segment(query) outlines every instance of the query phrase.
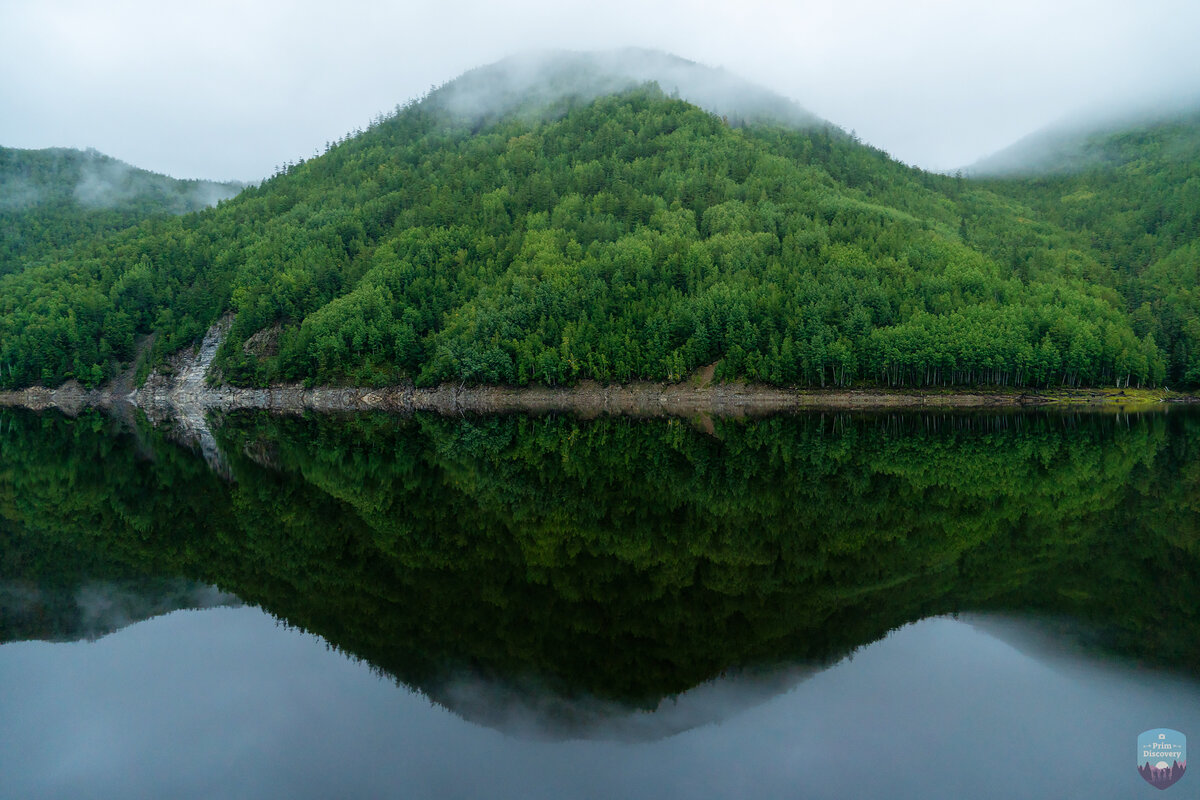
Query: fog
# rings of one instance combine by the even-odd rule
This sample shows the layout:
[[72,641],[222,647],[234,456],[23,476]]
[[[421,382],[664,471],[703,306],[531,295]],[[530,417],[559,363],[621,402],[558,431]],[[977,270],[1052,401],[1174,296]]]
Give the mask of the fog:
[[523,739],[547,741],[570,739],[610,740],[630,743],[660,740],[705,725],[717,724],[768,701],[824,669],[827,665],[800,663],[758,668],[731,669],[711,680],[660,701],[650,707],[634,707],[621,702],[583,695],[559,693],[543,682],[529,677],[494,680],[459,672],[435,687],[422,687],[436,701],[465,720],[498,730],[507,735]]
[[1179,122],[1190,123],[1185,126],[1172,129],[1164,139],[1164,149],[1159,155],[1169,158],[1190,158],[1197,144],[1197,124],[1200,120],[1200,95],[1181,94],[1175,97],[1161,98],[1156,102],[1135,102],[1122,109],[1100,107],[1086,109],[1057,121],[966,167],[966,174],[981,176],[1008,176],[1013,175],[1075,172],[1109,160],[1111,155],[1089,141],[1095,139],[1098,144],[1106,133],[1111,133],[1136,124],[1167,127]]
[[236,194],[241,187],[233,184],[224,184],[207,181],[190,181],[182,185],[170,185],[157,175],[140,170],[122,162],[110,159],[92,158],[85,163],[73,191],[74,200],[88,208],[112,208],[131,202],[144,195],[157,195],[167,199],[166,208],[173,213],[181,213],[213,205]]
[[180,177],[257,180],[284,162],[305,158],[376,116],[482,64],[538,49],[603,50],[633,46],[672,53],[759,84],[907,162],[934,169],[953,169],[973,162],[1083,108],[1120,108],[1148,95],[1169,98],[1200,87],[1200,60],[1193,55],[1200,5],[1184,0],[992,3],[925,0],[910,3],[749,0],[739,3],[616,0],[602,4],[561,4],[542,0],[379,3],[354,0],[335,5],[312,2],[166,4],[135,0],[96,4],[73,0],[8,0],[0,8],[0,144],[17,147],[90,146],[140,167]]
[[652,82],[662,90],[722,116],[735,116],[750,121],[772,121],[805,127],[820,124],[821,120],[791,100],[726,71],[660,52],[638,48],[619,49],[586,53],[556,50],[537,51],[514,56],[469,71],[431,95],[431,102],[460,118],[482,120],[510,112],[519,107],[536,107],[568,98],[583,102]]
[[29,179],[19,176],[14,176],[9,178],[0,177],[0,211],[21,210],[34,206],[45,199],[44,193]]

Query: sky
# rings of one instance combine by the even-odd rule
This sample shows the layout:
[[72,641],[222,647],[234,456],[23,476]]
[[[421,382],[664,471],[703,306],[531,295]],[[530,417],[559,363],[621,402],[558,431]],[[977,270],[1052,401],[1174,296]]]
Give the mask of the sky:
[[783,2],[776,0],[611,0],[573,3],[562,0],[415,0],[411,2],[221,0],[199,3],[161,0],[0,0],[0,146],[94,148],[143,168],[187,178],[258,180],[285,162],[310,156],[349,131],[471,68],[534,49],[587,50],[634,46],[658,49],[743,76],[787,97],[907,163],[940,171],[965,166],[1051,123],[1076,115],[1200,94],[1200,62],[1194,41],[1200,28],[1200,4],[1192,0],[988,0],[838,0]]

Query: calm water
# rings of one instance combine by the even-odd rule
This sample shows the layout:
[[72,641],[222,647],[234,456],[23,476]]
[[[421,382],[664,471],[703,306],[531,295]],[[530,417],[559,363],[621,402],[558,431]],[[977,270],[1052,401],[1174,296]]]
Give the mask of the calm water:
[[[363,416],[341,420],[238,415],[221,421],[201,448],[139,423],[0,411],[0,797],[1160,797],[1134,770],[1136,734],[1149,728],[1173,727],[1200,740],[1200,415],[1175,411],[1151,415],[833,415],[716,422]],[[1199,796],[1190,773],[1169,794]]]

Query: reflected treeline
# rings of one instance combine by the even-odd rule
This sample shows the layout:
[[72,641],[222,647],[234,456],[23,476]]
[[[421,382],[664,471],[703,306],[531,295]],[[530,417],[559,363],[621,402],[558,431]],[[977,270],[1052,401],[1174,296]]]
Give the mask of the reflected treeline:
[[143,575],[179,577],[219,586],[437,698],[461,675],[646,707],[733,669],[828,663],[914,619],[961,610],[1014,610],[1072,618],[1098,648],[1177,669],[1200,673],[1200,416],[1188,412],[1135,416],[1034,414],[976,415],[815,415],[692,426],[680,421],[511,417],[470,419],[360,415],[343,419],[233,415],[215,430],[231,474],[215,475],[202,459],[148,427],[123,431],[101,416],[64,417],[0,411],[0,580],[58,584]]

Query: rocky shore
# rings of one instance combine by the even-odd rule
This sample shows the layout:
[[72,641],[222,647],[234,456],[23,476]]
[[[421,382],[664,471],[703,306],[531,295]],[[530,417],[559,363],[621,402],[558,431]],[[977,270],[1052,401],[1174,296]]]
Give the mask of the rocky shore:
[[39,387],[0,393],[0,404],[34,409],[59,408],[71,415],[86,407],[110,407],[127,404],[143,409],[152,418],[192,419],[201,426],[206,410],[262,409],[280,412],[351,412],[377,410],[406,413],[428,411],[446,414],[479,413],[539,413],[564,412],[587,416],[610,414],[638,416],[748,416],[808,410],[876,410],[899,409],[1006,408],[1054,405],[1125,407],[1164,403],[1197,403],[1200,398],[1163,392],[1152,393],[1109,390],[1050,391],[1038,393],[966,391],[849,389],[845,390],[788,389],[755,384],[715,383],[702,378],[676,384],[644,383],[613,385],[585,382],[572,387],[441,386],[421,389],[410,385],[382,388],[278,386],[256,389],[207,384],[209,368],[229,325],[227,320],[211,328],[198,348],[177,355],[165,370],[153,372],[141,387],[130,391],[127,381],[88,391],[73,381],[55,389]]

